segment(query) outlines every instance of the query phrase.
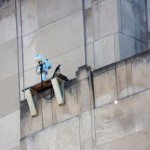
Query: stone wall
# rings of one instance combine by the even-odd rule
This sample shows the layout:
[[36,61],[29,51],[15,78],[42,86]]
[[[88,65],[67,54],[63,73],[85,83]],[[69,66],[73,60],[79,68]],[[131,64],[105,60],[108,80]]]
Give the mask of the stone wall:
[[[149,141],[150,133],[150,99],[149,101],[150,93],[150,81],[149,77],[150,69],[150,52],[148,51],[142,54],[129,58],[96,70],[91,71],[91,67],[85,66],[80,67],[76,73],[76,78],[67,82],[65,86],[65,106],[58,106],[55,97],[51,101],[50,103],[46,103],[39,93],[38,98],[38,104],[39,116],[32,118],[29,111],[26,100],[21,102],[21,148],[24,150],[44,150],[48,149],[57,150],[65,149],[70,150],[120,150],[120,146],[124,150],[131,150],[134,148],[140,150],[150,150],[150,145]],[[113,104],[116,99],[119,104]]]
[[4,1],[0,1],[0,104],[0,149],[3,150],[9,149],[10,150],[17,148],[20,146],[20,130],[18,130],[20,127],[20,119],[19,98],[19,87],[18,64],[18,48],[17,50],[18,44],[18,30],[16,24],[16,4],[15,0],[8,1],[2,0]]
[[149,17],[149,10],[148,13],[146,7],[147,5],[145,0],[84,0],[84,18],[85,22],[86,44],[86,60],[87,64],[95,68],[99,68],[118,61],[132,56],[147,50],[147,44],[148,46],[147,39],[147,13]]
[[[42,138],[50,138],[54,149],[87,149],[110,149],[110,147],[117,149],[118,143],[125,145],[132,139],[141,146],[139,140],[144,141],[145,150],[150,148],[146,139],[149,135],[149,131],[146,126],[141,126],[144,124],[138,124],[140,120],[132,122],[135,126],[127,127],[127,133],[122,132],[120,123],[114,130],[118,135],[112,134],[105,137],[101,137],[101,128],[97,127],[99,123],[99,119],[106,120],[103,117],[109,118],[109,116],[99,116],[99,110],[103,114],[105,110],[99,108],[109,106],[115,99],[128,101],[136,96],[140,98],[139,94],[149,88],[148,70],[149,64],[147,53],[143,53],[147,48],[149,41],[150,19],[149,0],[0,0],[0,92],[0,149],[7,150],[20,149],[20,135],[21,137],[21,147],[25,147],[27,142],[27,149],[31,148],[34,143],[34,149],[41,148]],[[49,59],[53,63],[53,67],[49,74],[50,78],[56,66],[61,64],[61,72],[71,80],[66,85],[65,93],[66,103],[64,107],[58,107],[55,98],[49,103],[47,103],[39,96],[39,116],[35,118],[31,118],[25,98],[25,94],[21,91],[26,87],[36,84],[40,81],[40,77],[36,75],[35,70],[36,64],[34,57],[34,53],[40,53]],[[59,132],[67,136],[65,140],[62,135],[59,140],[67,144],[55,144]],[[21,136],[20,133],[20,117],[19,101],[21,101]],[[133,59],[122,60],[140,53],[142,54]],[[112,113],[120,108],[113,108],[111,104],[109,109],[112,109]],[[133,99],[135,107],[137,106],[137,110],[142,111]],[[92,69],[83,67],[82,66],[86,64],[92,67]],[[125,113],[124,107],[128,104],[121,104]],[[74,142],[70,136],[76,137]],[[136,102],[142,105],[140,99]],[[55,138],[48,133],[51,131]],[[114,141],[110,141],[111,138],[117,139]],[[133,112],[133,118],[137,116]],[[116,119],[112,115],[112,121]],[[72,130],[71,126],[77,128]],[[46,149],[49,144],[47,140]],[[131,132],[128,128],[134,129]],[[143,96],[143,100],[148,91]],[[129,146],[134,146],[131,142]],[[105,134],[108,131],[104,130]]]

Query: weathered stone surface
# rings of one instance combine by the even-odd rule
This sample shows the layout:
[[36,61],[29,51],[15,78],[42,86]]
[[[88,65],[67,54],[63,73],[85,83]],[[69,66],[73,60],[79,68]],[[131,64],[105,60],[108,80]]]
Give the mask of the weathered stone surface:
[[17,55],[17,45],[16,40],[12,40],[14,41],[11,41],[7,43],[0,46],[0,61],[1,59],[0,68],[1,68],[0,71],[0,80],[6,79],[6,78],[11,76],[17,74],[18,69],[17,58],[18,60]]
[[27,1],[29,0],[25,0],[21,1],[21,10],[22,26],[22,34],[25,35],[29,34],[29,33],[33,32],[38,29],[38,21],[37,6],[37,0],[33,0]]
[[18,111],[20,110],[16,111],[4,117],[0,118],[0,149],[2,150],[6,150],[10,149],[9,150],[17,147],[20,146],[20,129],[19,131],[20,127],[20,111]]
[[51,60],[52,64],[53,62],[53,67],[49,73],[49,77],[51,77],[56,67],[60,64],[61,64],[61,73],[65,75],[70,79],[72,79],[76,77],[75,74],[75,73],[78,69],[79,66],[85,65],[85,52],[84,47],[83,47],[76,49],[72,51],[59,56]]
[[86,48],[87,64],[88,65],[92,67],[93,69],[95,65],[94,57],[95,59],[94,54],[94,49],[93,44],[89,44]]
[[50,102],[46,102],[46,101],[43,97],[42,100],[42,109],[43,123],[44,128],[48,128],[47,127],[52,125],[52,105],[50,100]]
[[72,119],[46,129],[33,136],[28,137],[27,143],[28,149],[29,150],[44,150],[48,149],[53,150],[80,150],[80,145],[79,124],[79,120],[77,117]]
[[147,7],[150,8],[150,1],[148,0],[147,3]]
[[53,98],[52,101],[52,113],[53,123],[55,124],[71,118],[78,115],[77,97],[77,88],[75,83],[74,85],[73,85],[69,87],[65,88],[65,105],[63,106],[58,106],[56,99],[57,98]]
[[98,5],[96,2],[93,6],[92,4],[92,9],[93,21],[92,19],[93,23],[93,34],[94,40],[98,40],[99,38],[99,14]]
[[147,57],[146,57],[142,59],[138,59],[138,60],[133,62],[132,65],[133,82],[133,92],[136,93],[144,90],[150,87],[150,82],[149,78],[150,70],[150,59],[148,55]]
[[122,65],[124,66],[121,66],[117,68],[116,67],[116,72],[117,78],[116,76],[117,80],[117,89],[118,99],[120,99],[128,96],[128,91],[127,78],[127,74],[126,65]]
[[25,89],[27,87],[29,87],[41,82],[41,78],[39,74],[38,76],[36,73],[36,68],[33,68],[24,72],[24,82],[25,86],[24,84]]
[[22,138],[20,141],[20,150],[27,150],[27,142],[26,138]]
[[135,23],[134,8],[134,0],[128,1],[130,0],[123,0],[122,2],[121,0],[121,5],[122,21],[122,29],[123,33],[124,33],[133,37],[135,37]]
[[[142,46],[144,43],[140,41],[136,40],[135,41],[135,48],[136,54],[140,53],[145,50],[144,49]],[[147,49],[146,48],[146,50],[147,50]]]
[[107,104],[112,102],[113,101],[117,99],[116,81],[115,72],[115,70],[111,70],[109,71],[108,71],[104,73],[100,74],[96,76],[94,76],[94,86],[95,102],[95,107],[100,107]]
[[145,42],[148,40],[146,39],[147,35],[146,18],[146,5],[144,0],[139,1],[129,0],[123,0],[125,1],[121,1],[121,11],[122,17],[121,21],[122,27],[122,32],[125,34],[135,38],[141,41]]
[[92,16],[93,18],[92,13],[92,8],[91,8],[84,10],[85,24],[85,30],[86,40],[85,38],[86,42],[85,40],[86,44],[94,43],[93,42],[93,29]]
[[118,14],[117,5],[117,0],[104,0],[102,1],[98,1],[99,13],[99,34],[100,38],[107,36],[118,31],[118,16],[117,12]]
[[81,9],[82,9],[82,1],[80,0],[51,0],[52,1],[46,0],[44,1],[38,0],[38,14],[39,22],[39,26],[41,26],[51,23],[64,17],[68,16],[73,13]]
[[20,147],[15,147],[17,148],[11,149],[14,150],[21,150]]
[[84,9],[88,9],[92,7],[92,0],[84,0]]
[[127,73],[127,78],[128,92],[129,96],[133,94],[133,80],[132,69],[132,65],[133,64],[129,63],[126,65]]
[[49,58],[55,58],[55,57],[63,54],[72,50],[74,50],[83,46],[84,42],[83,23],[83,16],[82,11],[79,11],[69,16],[57,21],[53,23],[43,27],[39,30],[38,39],[39,49],[41,53]]
[[34,58],[36,53],[40,53],[39,52],[37,41],[37,33],[32,33],[28,35],[23,37],[23,48],[24,64],[24,69],[25,71],[30,69],[38,65],[37,64],[37,63]]
[[115,55],[116,61],[118,61],[132,56],[136,54],[135,43],[135,39],[131,37],[124,34],[118,33],[116,34],[115,35]]
[[142,0],[141,2],[140,11],[140,16],[141,24],[139,25],[141,25],[140,29],[141,37],[141,41],[144,41],[142,42],[147,43],[147,21],[146,6],[146,1]]
[[19,96],[18,81],[18,77],[19,76],[16,75],[12,76],[4,80],[0,81],[0,100],[1,104],[0,113],[0,117],[7,115],[19,109]]
[[87,111],[93,108],[92,104],[92,100],[90,96],[89,82],[89,78],[88,78],[78,81],[77,85],[78,89],[78,101],[79,109],[80,113],[86,111]]
[[0,1],[0,9],[3,9],[7,7],[12,6],[15,2],[15,0],[7,1],[8,0],[4,1]]
[[120,150],[121,147],[121,150],[130,150],[134,149],[139,150],[148,150],[150,149],[150,145],[149,141],[150,137],[150,131],[149,129],[145,129],[147,130],[144,130],[140,132],[129,135],[128,136],[117,140],[107,144],[103,146],[97,148],[96,150]]
[[134,133],[137,132],[141,131],[150,127],[150,102],[149,98],[150,96],[150,92],[149,90],[142,93],[133,96],[128,98],[123,101],[121,101],[116,105],[109,105],[95,110],[95,130],[96,142],[96,146],[100,146],[107,143],[124,137]]
[[15,10],[15,3],[13,0],[13,4],[6,8],[2,9],[0,9],[0,34],[1,32],[0,37],[0,44],[3,44],[7,42],[16,38],[16,25]]
[[78,71],[76,73],[76,77],[78,81],[81,80],[85,79],[91,76],[91,67],[86,65],[84,65],[79,67],[78,66]]
[[114,62],[115,62],[115,58],[114,45],[115,47],[114,42],[114,35],[109,35],[111,36],[108,36],[95,42],[94,45],[95,62],[95,67],[98,68],[104,66],[105,66]]
[[148,8],[147,9],[147,18],[148,20],[147,19],[148,23],[148,32],[150,32],[150,7]]
[[20,107],[21,111],[21,137],[24,137],[36,132],[41,130],[42,128],[43,130],[42,121],[42,110],[41,106],[42,108],[41,100],[38,100],[38,111],[39,115],[36,117],[32,118],[30,112],[28,105],[26,100],[24,101],[22,101],[21,104],[21,109]]
[[82,113],[81,112],[80,121],[80,126],[81,142],[81,149],[84,150],[92,150],[93,145],[92,136],[92,121],[91,116],[92,118],[91,111],[87,111]]

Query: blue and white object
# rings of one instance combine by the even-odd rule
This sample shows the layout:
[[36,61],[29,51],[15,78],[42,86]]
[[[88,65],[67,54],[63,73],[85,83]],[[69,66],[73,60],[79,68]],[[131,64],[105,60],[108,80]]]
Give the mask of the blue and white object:
[[44,82],[47,78],[48,72],[48,70],[52,68],[52,64],[47,60],[49,59],[47,59],[43,56],[41,54],[37,54],[35,55],[35,59],[39,64],[39,65],[37,69],[37,73],[42,73],[42,79]]

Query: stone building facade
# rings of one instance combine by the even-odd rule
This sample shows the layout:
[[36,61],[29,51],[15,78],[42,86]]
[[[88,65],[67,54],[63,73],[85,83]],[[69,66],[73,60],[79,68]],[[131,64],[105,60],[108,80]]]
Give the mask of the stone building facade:
[[[130,150],[134,149],[139,150],[150,150],[150,86],[150,81],[149,77],[150,69],[150,54],[149,50],[150,46],[150,0],[0,0],[0,80],[0,150]],[[40,77],[35,73],[36,65],[34,58],[35,53],[40,53],[49,59],[53,63],[53,67],[50,71],[48,77],[51,77],[54,70],[57,65],[61,64],[61,73],[67,76],[70,80],[65,83],[65,106],[58,106],[55,97],[48,103],[38,94],[38,106],[39,115],[33,118],[31,117],[25,94],[22,89],[36,84],[40,82]],[[113,103],[118,100],[118,105]]]

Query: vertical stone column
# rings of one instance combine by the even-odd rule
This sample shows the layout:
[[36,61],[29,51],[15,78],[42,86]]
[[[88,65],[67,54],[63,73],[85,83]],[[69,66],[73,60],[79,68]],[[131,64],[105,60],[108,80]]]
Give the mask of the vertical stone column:
[[80,128],[81,146],[81,150],[92,150],[93,148],[92,128],[92,110],[94,107],[94,99],[93,90],[93,80],[90,68],[91,67],[83,66],[81,67],[80,67],[77,73],[77,84],[78,92],[77,90],[78,96],[78,102],[79,112],[80,124]]
[[17,40],[18,42],[17,23],[18,25],[17,18],[17,4],[16,0],[6,1],[8,0],[4,0],[0,2],[0,61],[1,59],[0,68],[0,104],[1,102],[0,109],[0,149],[17,149],[20,145],[20,120],[19,101],[19,94],[18,73],[18,47]]

